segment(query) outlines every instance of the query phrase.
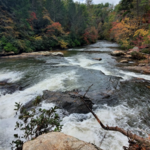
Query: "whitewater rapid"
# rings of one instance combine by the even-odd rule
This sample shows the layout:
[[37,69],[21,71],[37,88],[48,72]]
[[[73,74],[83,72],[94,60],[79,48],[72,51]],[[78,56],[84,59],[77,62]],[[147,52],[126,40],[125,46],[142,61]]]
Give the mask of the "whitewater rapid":
[[[110,56],[109,52],[115,49],[119,45],[105,41],[101,41],[94,44],[83,48],[75,49],[69,49],[70,55],[66,57],[60,59],[59,57],[54,58],[48,57],[44,57],[36,58],[36,63],[34,59],[26,60],[20,60],[20,63],[16,62],[18,68],[11,67],[10,60],[7,66],[7,60],[1,62],[0,77],[0,81],[6,81],[10,84],[18,84],[24,86],[23,90],[18,90],[11,94],[6,93],[4,96],[3,94],[6,89],[0,90],[0,150],[6,150],[11,148],[9,144],[13,139],[14,129],[17,118],[15,114],[14,107],[15,102],[20,102],[24,104],[35,98],[39,95],[42,95],[44,90],[57,91],[70,91],[74,89],[79,89],[85,91],[90,84],[94,84],[91,90],[94,91],[98,91],[102,92],[108,88],[108,86],[114,86],[109,81],[110,78],[118,82],[127,82],[136,77],[145,79],[149,81],[150,80],[150,76],[132,72],[122,70],[116,67],[117,61]],[[104,131],[90,113],[86,114],[72,114],[63,118],[62,119],[63,129],[62,127],[62,132],[76,137],[87,142],[93,143],[105,150],[120,150],[124,146],[128,146],[128,139],[120,133]],[[111,126],[119,126],[127,130],[130,129],[131,131],[137,130],[140,123],[140,113],[141,107],[139,106],[132,108],[129,106],[128,101],[126,95],[118,98],[119,103],[109,106],[107,103],[105,104],[98,103],[94,105],[94,111],[98,116],[104,124],[107,124]],[[53,104],[46,104],[42,101],[41,107],[47,109],[55,105]],[[133,117],[136,123],[136,124],[131,126],[129,123]],[[102,57],[102,61],[93,60],[98,57]],[[104,136],[106,137],[101,145],[100,143]],[[72,50],[78,52],[77,54],[72,54]],[[83,51],[93,51],[93,53],[88,53]],[[147,124],[143,126],[147,129]],[[60,116],[61,114],[61,110],[59,110]],[[124,88],[125,84],[121,87]],[[98,50],[101,53],[97,53]],[[14,59],[13,62],[14,65]]]

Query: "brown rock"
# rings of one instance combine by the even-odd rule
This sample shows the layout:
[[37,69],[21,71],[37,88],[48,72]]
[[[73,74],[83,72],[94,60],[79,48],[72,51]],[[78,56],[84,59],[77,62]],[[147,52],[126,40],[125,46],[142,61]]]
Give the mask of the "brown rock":
[[121,63],[128,63],[128,60],[126,59],[124,59],[119,62]]
[[38,52],[34,52],[28,53],[24,53],[17,55],[13,55],[9,54],[9,56],[4,56],[0,58],[24,58],[31,57],[44,56],[49,56],[50,55],[55,56],[59,56],[63,57],[65,55],[61,52],[55,52],[45,51],[42,51]]
[[132,58],[132,56],[128,54],[123,56],[125,57],[123,58]]
[[117,51],[114,51],[110,54],[113,56],[120,56],[125,55],[125,52],[120,50],[115,50]]
[[87,143],[76,138],[65,134],[64,133],[54,132],[50,132],[52,133],[44,134],[38,137],[34,140],[26,142],[23,146],[23,150],[101,150],[101,149],[89,143]]
[[128,70],[134,71],[145,74],[150,74],[150,66],[126,66],[128,67],[123,67],[123,69]]

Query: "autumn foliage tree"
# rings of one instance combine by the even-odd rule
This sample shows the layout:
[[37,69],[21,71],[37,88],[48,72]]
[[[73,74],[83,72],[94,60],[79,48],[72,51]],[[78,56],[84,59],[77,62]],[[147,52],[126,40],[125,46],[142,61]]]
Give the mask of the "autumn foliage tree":
[[84,41],[88,44],[92,42],[92,43],[96,42],[96,41],[98,37],[98,32],[95,27],[89,27],[91,28],[87,28],[84,33],[83,35]]

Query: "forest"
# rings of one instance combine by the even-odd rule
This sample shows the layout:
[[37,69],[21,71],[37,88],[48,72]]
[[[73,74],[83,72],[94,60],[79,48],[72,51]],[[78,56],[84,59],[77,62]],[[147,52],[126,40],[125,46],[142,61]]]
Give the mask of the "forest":
[[85,4],[78,3],[71,0],[25,0],[1,0],[0,3],[0,51],[8,52],[12,51],[16,53],[37,51],[46,50],[50,50],[59,48],[64,49],[71,47],[75,47],[92,43],[96,42],[97,39],[105,39],[115,41],[120,44],[122,48],[129,49],[136,45],[140,48],[144,48],[147,47],[150,39],[150,7],[149,0],[121,0],[119,4],[115,6],[109,3],[96,5],[89,1]]

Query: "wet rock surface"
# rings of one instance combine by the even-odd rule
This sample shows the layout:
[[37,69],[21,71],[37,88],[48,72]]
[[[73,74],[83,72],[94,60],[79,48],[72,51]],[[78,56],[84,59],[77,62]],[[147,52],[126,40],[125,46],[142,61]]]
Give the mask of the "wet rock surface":
[[[81,99],[82,96],[75,92],[54,92],[46,90],[46,91],[43,92],[43,96],[40,98],[39,102],[45,101],[43,102],[48,103],[53,103],[61,109],[63,109],[67,110],[70,114],[73,113],[81,113],[85,114],[90,112],[89,111]],[[34,101],[36,100],[31,100],[31,101],[27,103],[22,107],[25,108],[26,110],[30,110],[33,106],[34,108]],[[84,99],[87,105],[92,109],[93,103],[90,99],[91,98],[85,97]]]
[[[89,112],[89,111],[86,107],[82,100],[81,99],[81,95],[77,94],[79,93],[71,92],[58,92],[44,91],[42,99],[46,101],[44,102],[51,103],[55,103],[59,108],[67,110],[70,113],[83,113],[85,114]],[[93,102],[92,104],[92,102],[89,98],[85,97],[84,99],[87,105],[92,109]]]
[[122,68],[125,70],[136,71],[137,72],[145,74],[150,74],[150,66],[127,66]]
[[18,84],[14,83],[9,83],[8,80],[3,80],[5,81],[0,81],[0,90],[2,91],[1,94],[1,95],[10,94],[11,94],[18,90],[22,90],[22,86],[21,88]]

